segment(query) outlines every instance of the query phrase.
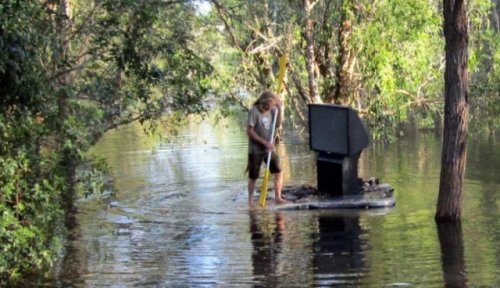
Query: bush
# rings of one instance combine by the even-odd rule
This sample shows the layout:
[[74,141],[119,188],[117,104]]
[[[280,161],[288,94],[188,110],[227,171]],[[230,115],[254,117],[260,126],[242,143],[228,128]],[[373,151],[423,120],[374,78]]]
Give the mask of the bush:
[[54,255],[61,247],[61,238],[64,227],[60,196],[59,190],[63,189],[62,179],[52,175],[43,179],[37,177],[37,171],[31,170],[33,160],[23,153],[19,153],[15,156],[0,158],[0,186],[2,190],[0,197],[0,248],[0,286],[21,281],[20,277],[46,270],[51,266]]

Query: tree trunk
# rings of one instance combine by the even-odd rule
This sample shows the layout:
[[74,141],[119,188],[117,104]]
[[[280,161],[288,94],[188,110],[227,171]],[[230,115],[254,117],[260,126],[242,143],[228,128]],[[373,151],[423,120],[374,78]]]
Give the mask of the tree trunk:
[[496,32],[500,31],[500,0],[494,0],[496,1],[492,1],[492,7],[490,19],[491,23],[492,29]]
[[333,0],[327,0],[325,4],[324,11],[322,11],[322,17],[319,37],[315,37],[316,41],[315,46],[315,59],[319,74],[324,80],[321,94],[325,103],[332,103],[335,95],[335,83],[331,80],[335,79],[334,61],[331,56],[335,54],[333,50],[334,48],[330,42],[333,37],[333,27],[335,26],[332,22],[331,15],[336,13],[331,10],[335,11],[339,9],[336,4],[339,1]]
[[[63,194],[63,200],[66,211],[71,211],[75,208],[74,203],[74,185],[76,181],[76,161],[74,153],[71,148],[66,148],[65,144],[68,139],[66,122],[70,113],[69,108],[69,101],[68,86],[71,80],[69,72],[61,74],[58,78],[59,91],[58,98],[58,123],[59,127],[58,136],[58,149],[62,155],[61,156],[60,165],[65,177],[65,181],[67,185],[67,190]],[[71,24],[71,15],[72,13],[70,0],[60,0],[58,3],[58,11],[56,19],[57,31],[60,43],[60,58],[57,62],[57,70],[64,71],[70,61],[70,47],[66,37]]]
[[445,74],[445,107],[441,169],[438,203],[435,217],[436,221],[455,221],[461,219],[462,189],[466,160],[466,152],[468,112],[468,76],[467,65],[468,55],[467,51],[468,43],[466,6],[463,0],[443,0],[443,7],[446,63]]
[[311,18],[311,13],[313,6],[314,0],[304,0],[305,20],[305,29],[306,51],[306,68],[308,76],[309,96],[312,103],[322,103],[319,93],[318,87],[316,81],[316,76],[314,66],[315,64],[313,30],[314,28],[313,21]]
[[345,10],[342,14],[342,25],[339,29],[338,35],[339,49],[339,53],[337,65],[336,76],[336,91],[334,99],[334,103],[339,104],[347,104],[349,97],[349,87],[351,86],[350,79],[350,71],[352,60],[350,55],[349,40],[351,32],[351,25],[349,20],[347,19]]

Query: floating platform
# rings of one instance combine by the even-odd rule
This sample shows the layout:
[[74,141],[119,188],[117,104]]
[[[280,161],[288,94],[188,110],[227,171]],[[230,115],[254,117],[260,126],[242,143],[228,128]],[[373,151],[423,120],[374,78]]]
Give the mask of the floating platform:
[[287,200],[292,201],[292,203],[273,207],[275,211],[292,210],[306,210],[329,209],[371,209],[392,207],[396,205],[393,194],[394,190],[389,184],[370,184],[360,187],[360,193],[355,195],[347,195],[335,197],[330,196],[319,193],[319,191],[313,187],[305,185],[298,187],[292,187],[288,186],[283,188],[282,194]]

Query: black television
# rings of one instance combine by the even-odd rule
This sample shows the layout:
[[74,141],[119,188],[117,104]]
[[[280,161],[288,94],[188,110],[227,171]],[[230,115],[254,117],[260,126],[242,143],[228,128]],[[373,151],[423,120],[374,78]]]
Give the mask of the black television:
[[368,146],[369,142],[367,129],[365,125],[359,117],[356,111],[349,107],[345,106],[330,104],[309,104],[309,135],[310,149],[317,152],[323,152],[336,154],[342,156],[351,156],[360,152]]

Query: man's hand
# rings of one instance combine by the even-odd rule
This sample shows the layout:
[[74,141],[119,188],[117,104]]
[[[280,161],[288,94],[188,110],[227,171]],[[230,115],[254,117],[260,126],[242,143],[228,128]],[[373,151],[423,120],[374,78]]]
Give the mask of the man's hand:
[[266,141],[265,147],[266,147],[268,151],[271,151],[275,149],[275,146],[272,142]]
[[253,140],[263,145],[269,151],[271,151],[275,149],[275,145],[271,142],[270,142],[265,139],[261,137],[255,132],[254,127],[250,126],[248,126],[246,131],[248,136]]

